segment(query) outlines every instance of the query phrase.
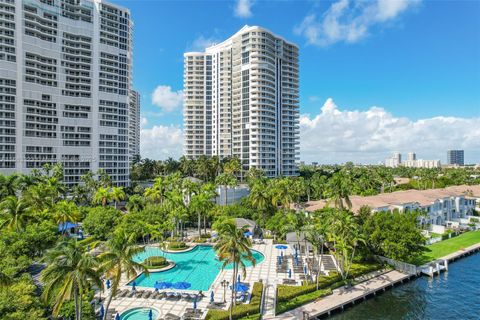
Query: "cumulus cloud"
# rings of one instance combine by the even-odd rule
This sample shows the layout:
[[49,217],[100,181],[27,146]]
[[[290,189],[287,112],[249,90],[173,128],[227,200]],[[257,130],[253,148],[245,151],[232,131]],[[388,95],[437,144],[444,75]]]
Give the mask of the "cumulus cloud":
[[243,18],[247,18],[252,16],[251,8],[252,8],[254,1],[252,0],[237,0],[234,11],[235,16]]
[[210,37],[206,37],[202,35],[201,35],[195,39],[188,47],[189,52],[190,51],[194,51],[203,52],[206,48],[211,46],[221,41],[215,36]]
[[152,94],[152,104],[157,106],[161,108],[162,110],[167,112],[171,112],[181,107],[183,103],[183,93],[181,90],[177,91],[173,91],[171,87],[163,85],[157,86]]
[[405,153],[411,151],[416,152],[418,158],[429,159],[438,159],[445,163],[447,149],[465,149],[467,158],[477,162],[480,158],[480,118],[438,117],[416,120],[395,116],[380,107],[372,107],[366,111],[355,111],[341,110],[330,97],[316,115],[301,115],[300,120],[300,158],[308,162],[316,161],[320,163],[343,163],[349,161],[357,163],[378,163],[390,155],[392,151],[399,151]]
[[149,129],[141,129],[141,141],[140,152],[142,157],[153,159],[165,159],[169,157],[178,158],[183,154],[183,135],[182,131],[179,127],[171,126],[156,125]]
[[403,13],[409,9],[418,5],[421,0],[378,0],[372,1],[350,0],[340,0],[331,4],[324,14],[320,15],[314,13],[305,17],[301,24],[294,29],[296,33],[305,37],[308,43],[324,47],[339,42],[355,43],[367,36],[372,28],[379,27],[397,18]]

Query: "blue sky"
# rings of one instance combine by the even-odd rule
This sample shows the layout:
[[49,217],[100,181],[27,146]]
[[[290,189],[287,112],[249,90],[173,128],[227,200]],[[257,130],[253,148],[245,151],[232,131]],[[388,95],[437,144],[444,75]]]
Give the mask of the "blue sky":
[[[226,39],[246,24],[263,26],[300,46],[301,129],[302,133],[301,156],[303,160],[329,163],[356,160],[373,164],[386,157],[392,150],[407,152],[412,149],[423,158],[437,158],[445,162],[445,150],[449,148],[465,148],[467,161],[480,163],[480,134],[475,127],[480,127],[480,1],[422,1],[418,0],[332,1],[153,1],[114,1],[131,9],[134,22],[134,86],[142,95],[143,132],[142,155],[153,158],[178,157],[181,153],[181,131],[182,121],[181,96],[183,69],[183,55],[184,51],[199,50],[206,45]],[[410,137],[396,137],[385,133],[390,128],[399,135],[408,130]],[[309,141],[307,134],[321,134],[321,141]],[[363,122],[373,118],[373,128],[362,127]],[[160,85],[156,98],[152,104],[152,94]],[[440,131],[435,124],[445,128]],[[351,137],[362,138],[358,142]],[[418,142],[424,137],[424,144]]]

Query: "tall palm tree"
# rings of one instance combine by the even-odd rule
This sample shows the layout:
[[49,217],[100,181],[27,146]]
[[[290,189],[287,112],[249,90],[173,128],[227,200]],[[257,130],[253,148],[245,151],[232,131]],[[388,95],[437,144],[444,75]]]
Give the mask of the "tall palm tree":
[[214,248],[218,256],[219,260],[223,262],[222,266],[222,270],[228,265],[233,264],[232,289],[231,298],[231,302],[229,310],[229,319],[232,320],[233,306],[235,303],[235,295],[237,276],[240,268],[245,278],[246,274],[246,266],[244,261],[250,261],[254,267],[256,263],[256,261],[250,249],[251,245],[251,241],[244,236],[244,229],[238,229],[233,219],[219,225],[217,230],[218,232],[218,241]]
[[[111,279],[112,283],[111,289],[106,302],[105,309],[108,311],[112,298],[118,293],[118,289],[121,279],[123,273],[129,280],[137,276],[139,272],[143,272],[146,275],[148,275],[148,269],[140,263],[134,261],[133,258],[138,254],[144,251],[146,249],[135,244],[133,237],[125,232],[118,233],[105,244],[105,251],[98,256],[100,263],[99,271],[106,274],[107,278]],[[107,319],[107,312],[105,312],[103,320]]]
[[[63,201],[58,202],[53,212],[53,219],[56,224],[61,224],[65,226],[67,222],[78,222],[80,219],[80,212],[77,206],[73,202],[65,200],[61,200]],[[64,234],[65,230],[66,229],[62,230],[62,234]]]
[[29,220],[33,218],[32,215],[32,207],[22,198],[18,198],[15,196],[7,196],[0,204],[0,229],[5,227],[11,230],[20,231],[24,229]]
[[8,196],[12,196],[16,194],[17,188],[20,181],[21,180],[19,175],[15,174],[7,175],[1,175],[0,173],[0,197],[3,198]]
[[42,296],[45,300],[53,303],[53,315],[57,316],[62,306],[65,302],[73,299],[75,307],[75,320],[81,320],[82,312],[82,297],[94,284],[99,288],[103,288],[103,284],[97,271],[98,263],[94,257],[89,253],[85,249],[80,243],[72,239],[60,242],[57,246],[47,252],[45,260],[48,266],[41,272],[41,280],[45,284]]
[[237,181],[235,177],[233,174],[223,173],[216,177],[215,183],[223,188],[225,192],[225,198],[224,205],[228,205],[228,190],[231,186],[235,186]]
[[93,196],[93,203],[96,204],[101,204],[104,208],[112,199],[112,194],[110,189],[105,187],[99,187],[96,191]]
[[342,210],[346,208],[346,207],[351,208],[352,204],[349,197],[351,193],[351,183],[349,175],[342,170],[340,170],[333,175],[328,182],[327,187],[326,194],[329,200],[328,201],[329,203],[333,202],[335,208]]
[[117,203],[120,201],[125,199],[126,195],[123,189],[123,187],[112,187],[110,191],[111,193],[111,197],[114,202],[115,209],[117,209]]
[[267,187],[267,183],[265,179],[258,179],[252,186],[248,198],[250,203],[252,207],[256,209],[262,213],[263,225],[265,225],[267,218],[267,212],[268,208],[271,208],[271,203],[272,201],[269,190]]

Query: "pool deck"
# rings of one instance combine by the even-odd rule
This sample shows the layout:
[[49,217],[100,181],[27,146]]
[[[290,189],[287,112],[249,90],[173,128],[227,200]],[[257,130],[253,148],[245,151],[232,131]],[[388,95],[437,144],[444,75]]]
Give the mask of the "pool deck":
[[[129,298],[126,297],[113,299],[109,308],[121,313],[129,309],[137,307],[152,307],[160,311],[159,317],[164,317],[168,312],[178,316],[182,316],[187,308],[192,308],[194,304],[190,301],[180,300],[160,299]],[[248,267],[245,280],[242,276],[241,282],[250,283],[250,288],[253,288],[253,283],[261,280],[265,283],[276,281],[277,277],[286,278],[285,274],[277,274],[276,269],[277,257],[280,251],[274,247],[272,240],[267,239],[264,244],[254,244],[252,249],[256,250],[263,254],[265,258],[261,263],[254,267]],[[197,308],[206,312],[210,299],[210,294],[213,290],[216,302],[221,302],[223,299],[224,289],[221,284],[224,279],[232,283],[233,270],[222,270],[216,277],[209,290],[204,292],[205,296],[202,300],[197,303]],[[132,288],[127,285],[127,279],[122,279],[120,290]],[[229,304],[230,291],[227,287],[226,294],[227,308]],[[154,290],[153,288],[149,288],[139,287],[138,290]],[[287,254],[291,254],[290,249],[284,250]],[[293,278],[298,278],[298,275],[293,274]],[[193,291],[185,290],[183,291],[192,293]],[[103,292],[102,297],[107,295]],[[173,290],[181,292],[183,290]],[[167,292],[172,290],[163,290]]]

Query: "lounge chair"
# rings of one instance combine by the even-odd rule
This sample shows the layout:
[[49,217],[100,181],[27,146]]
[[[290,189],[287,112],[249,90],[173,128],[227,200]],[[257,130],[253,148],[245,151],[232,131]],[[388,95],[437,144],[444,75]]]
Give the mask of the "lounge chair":
[[126,297],[131,298],[135,296],[136,292],[135,290],[131,290],[126,296]]
[[141,297],[146,299],[150,297],[152,293],[151,291],[145,291],[142,295]]
[[174,296],[174,292],[167,292],[165,293],[166,295],[167,300],[168,298],[172,298]]
[[181,296],[183,299],[190,299],[191,298],[190,294],[183,292],[182,291]]

